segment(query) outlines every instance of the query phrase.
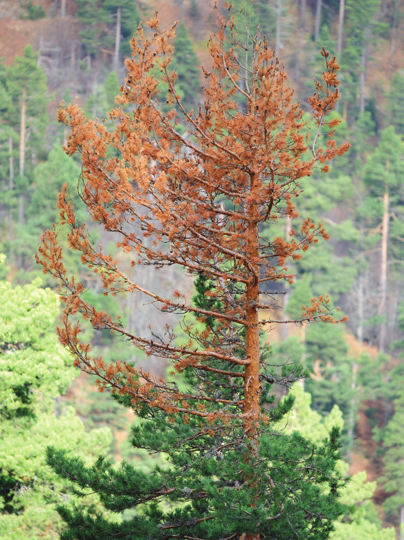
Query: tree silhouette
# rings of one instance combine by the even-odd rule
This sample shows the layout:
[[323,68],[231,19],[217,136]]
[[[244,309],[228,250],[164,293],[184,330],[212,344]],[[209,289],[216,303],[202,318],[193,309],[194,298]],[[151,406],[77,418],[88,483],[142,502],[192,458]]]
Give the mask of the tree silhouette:
[[[69,229],[69,247],[80,252],[83,264],[103,278],[104,294],[143,294],[164,313],[184,314],[181,333],[187,336],[184,341],[169,327],[140,336],[85,301],[83,284],[67,274],[56,229],[45,232],[38,261],[59,280],[64,313],[58,336],[75,357],[75,366],[97,377],[101,391],[107,386],[145,421],[134,430],[133,445],[168,455],[169,468],[157,468],[148,476],[126,463],[118,470],[101,457],[94,468],[51,449],[48,460],[61,476],[68,474],[82,488],[98,491],[106,508],[118,512],[141,506],[141,512],[118,524],[98,515],[59,510],[70,527],[62,538],[108,538],[118,533],[124,538],[251,539],[327,538],[333,521],[343,510],[336,497],[342,480],[334,468],[338,453],[338,429],[321,445],[312,444],[296,433],[273,432],[271,426],[293,407],[293,397],[274,405],[273,384],[289,385],[303,374],[301,366],[278,366],[259,337],[268,325],[289,323],[273,317],[276,292],[269,292],[272,282],[294,282],[286,261],[298,259],[319,237],[328,238],[324,228],[307,217],[297,231],[292,226],[289,239],[261,237],[262,225],[298,216],[292,200],[302,193],[298,183],[319,164],[326,173],[328,169],[326,162],[347,151],[349,144],[337,148],[332,128],[325,147],[316,148],[322,126],[335,127],[339,120],[326,121],[325,116],[338,100],[337,62],[323,50],[326,66],[322,82],[316,82],[316,92],[309,100],[317,130],[309,143],[310,130],[286,83],[287,76],[265,39],[250,32],[240,45],[235,23],[231,13],[227,19],[219,14],[219,31],[207,42],[212,66],[202,69],[205,78],[204,103],[196,112],[185,109],[176,90],[176,72],[170,71],[175,27],[161,31],[157,15],[148,22],[148,32],[141,25],[131,43],[133,57],[126,61],[128,76],[110,116],[116,128],[109,132],[102,122],[87,119],[75,103],[59,109],[59,120],[72,128],[65,152],[81,154],[80,196],[91,217],[115,240],[117,251],[114,256],[92,243],[86,225],[79,223],[65,187],[58,200],[62,223]],[[129,363],[105,363],[81,337],[83,319],[91,322],[95,329],[113,332],[149,355],[171,360],[173,372],[183,375],[182,384],[164,381]],[[125,256],[136,270],[137,265],[150,265],[163,275],[166,268],[175,264],[192,276],[199,276],[196,300],[191,301],[181,289],[164,294],[144,288],[122,269]],[[297,321],[335,321],[330,309],[328,297],[313,298]],[[174,110],[163,115],[160,103],[168,100]],[[176,131],[177,109],[187,133]]]

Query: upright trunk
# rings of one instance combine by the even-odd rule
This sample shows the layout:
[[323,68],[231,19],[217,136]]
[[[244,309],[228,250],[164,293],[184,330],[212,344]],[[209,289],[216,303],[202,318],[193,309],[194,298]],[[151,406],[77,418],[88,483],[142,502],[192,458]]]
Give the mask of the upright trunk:
[[322,5],[322,0],[317,0],[316,5],[315,22],[315,26],[314,39],[316,43],[318,41],[321,23]]
[[[21,111],[20,136],[19,161],[19,174],[21,178],[24,177],[25,171],[25,155],[26,147],[25,149],[26,126],[26,88],[24,87],[22,92]],[[22,191],[19,196],[18,220],[19,226],[22,226],[24,222],[24,196]],[[17,266],[21,269],[23,263],[21,254],[18,254],[17,259]]]
[[60,47],[59,62],[59,66],[62,67],[63,65],[64,39],[65,17],[66,15],[66,0],[62,0],[61,7],[60,28]]
[[[248,210],[249,222],[248,253],[248,259],[252,261],[256,276],[251,275],[246,292],[247,311],[246,316],[246,355],[251,362],[246,366],[244,384],[244,433],[248,447],[245,457],[247,462],[255,461],[258,457],[260,410],[260,399],[261,387],[259,378],[260,374],[259,327],[259,317],[257,305],[259,301],[259,277],[259,268],[255,261],[259,261],[259,237],[257,211],[254,203],[250,203]],[[254,498],[255,487],[257,479],[253,477],[247,479]],[[260,535],[252,534],[244,534],[241,538],[248,540],[259,540]],[[255,175],[251,175],[251,195],[255,192]]]
[[282,0],[276,0],[276,32],[275,51],[277,56],[281,55],[280,54],[281,44],[281,35],[282,13]]
[[352,395],[348,417],[348,433],[347,431],[348,439],[348,449],[347,447],[348,456],[350,456],[352,451],[354,438],[355,418],[355,412],[357,401],[356,397],[357,385],[357,377],[358,365],[354,360],[352,363],[352,370],[351,387]]
[[[260,373],[259,359],[260,355],[259,346],[259,316],[258,312],[259,292],[259,282],[257,277],[251,276],[246,292],[247,309],[246,316],[246,354],[250,362],[246,367],[244,385],[244,406],[245,422],[244,431],[246,436],[251,443],[251,451],[254,452],[258,449],[258,431],[260,416],[260,393],[261,389],[259,377]],[[248,213],[250,219],[248,245],[248,260],[254,261],[253,266],[258,277],[259,271],[257,263],[259,259],[259,252],[258,221],[255,219],[257,211],[253,202],[251,204]],[[255,176],[251,175],[251,193],[254,193]]]
[[115,46],[113,64],[113,69],[116,73],[117,72],[119,67],[119,52],[120,48],[121,32],[121,7],[117,7],[116,22]]
[[13,222],[12,199],[12,193],[14,189],[14,170],[13,147],[13,141],[11,137],[9,137],[9,190],[10,200],[8,212],[8,218],[9,240],[9,257],[11,262],[13,255],[13,245],[14,237]]
[[390,56],[392,56],[395,54],[397,39],[397,27],[395,24],[391,30],[390,52]]
[[[387,187],[383,199],[383,204],[384,210],[383,210],[382,233],[381,260],[380,292],[381,298],[379,308],[379,315],[385,315],[385,308],[387,293],[387,256],[388,236],[389,214],[389,195]],[[378,346],[380,351],[384,351],[386,331],[386,324],[384,321],[380,326],[379,341]]]
[[258,283],[251,281],[247,287],[247,310],[246,347],[247,357],[251,362],[246,366],[244,386],[245,392],[244,412],[246,416],[245,425],[245,433],[252,443],[253,448],[256,449],[258,445],[257,434],[260,415],[260,408],[259,401],[260,397],[259,364],[259,330],[258,323],[259,323],[257,306],[258,300]]
[[26,125],[26,89],[24,86],[22,93],[21,108],[20,131],[20,142],[19,165],[19,173],[21,177],[24,177],[25,159],[25,147]]
[[300,23],[301,27],[303,30],[303,32],[306,28],[306,0],[301,0],[301,4]]
[[363,113],[365,108],[365,79],[366,73],[365,75],[366,59],[366,46],[367,45],[363,44],[362,49],[360,61],[360,90],[359,105],[359,109],[360,113]]
[[343,31],[344,20],[345,0],[340,0],[339,18],[338,29],[337,51],[337,56],[339,62],[341,58],[342,49]]
[[[355,413],[358,401],[356,396],[358,364],[353,360],[352,365],[351,383],[352,397],[350,403],[348,417],[348,428],[347,432],[348,438],[348,456],[350,456],[352,451],[354,438],[355,418]],[[358,279],[357,318],[358,316],[357,335],[357,340],[361,351],[363,340],[364,303],[365,277],[363,270],[359,270]],[[360,225],[360,246],[362,247],[364,236],[363,222]]]
[[358,292],[357,309],[358,322],[357,331],[357,340],[360,346],[363,342],[363,331],[364,309],[364,273],[360,270],[358,278]]
[[76,56],[75,52],[76,48],[76,41],[73,41],[71,45],[70,65],[70,67],[73,72],[75,71],[76,63]]

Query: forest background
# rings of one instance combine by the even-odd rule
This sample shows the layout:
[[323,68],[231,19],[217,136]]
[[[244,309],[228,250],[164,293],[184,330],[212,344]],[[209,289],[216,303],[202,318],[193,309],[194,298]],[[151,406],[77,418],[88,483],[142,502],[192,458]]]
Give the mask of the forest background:
[[[320,431],[333,420],[343,422],[343,456],[353,480],[346,494],[350,512],[337,527],[333,538],[391,539],[400,534],[400,524],[404,523],[404,400],[401,390],[404,385],[404,275],[402,270],[404,243],[403,205],[404,201],[404,4],[403,0],[255,0],[251,23],[265,33],[288,71],[295,95],[304,109],[312,88],[312,79],[322,71],[321,45],[337,56],[341,66],[341,102],[335,115],[342,117],[339,141],[350,140],[351,152],[334,164],[327,178],[317,171],[305,186],[304,210],[325,224],[332,240],[318,244],[293,268],[299,278],[278,309],[280,317],[293,318],[312,296],[326,292],[349,318],[347,325],[312,324],[267,333],[274,354],[285,361],[303,361],[312,374],[297,391],[297,416],[306,432]],[[180,18],[175,44],[174,68],[178,71],[178,87],[186,107],[199,107],[201,98],[201,63],[207,61],[206,42],[215,25],[210,2],[203,0],[64,0],[34,1],[0,0],[0,41],[3,57],[0,67],[0,252],[7,256],[0,268],[2,303],[0,338],[0,369],[9,375],[0,382],[0,450],[0,532],[0,538],[25,538],[56,537],[60,524],[52,506],[70,491],[43,464],[43,450],[54,440],[89,459],[103,451],[118,459],[130,459],[146,470],[154,460],[133,450],[127,437],[133,417],[106,394],[95,391],[94,381],[74,373],[53,332],[58,306],[53,283],[42,276],[34,258],[42,232],[58,220],[55,202],[62,184],[76,185],[81,166],[61,151],[68,133],[55,121],[59,101],[77,99],[89,117],[104,117],[113,104],[125,75],[123,59],[130,54],[129,41],[140,20],[149,18],[157,8],[164,26]],[[102,309],[121,314],[139,335],[157,315],[152,305],[125,303],[125,299],[100,296],[101,284],[94,276],[80,276],[88,288],[87,294]],[[133,357],[126,344],[95,335],[89,336],[105,358],[136,361],[163,376],[167,367],[152,358]],[[141,280],[153,288],[170,287],[187,277],[168,269],[164,284],[153,284],[154,275],[148,268],[142,268]],[[279,233],[288,236],[289,223]],[[73,270],[77,263],[72,255],[69,263]]]

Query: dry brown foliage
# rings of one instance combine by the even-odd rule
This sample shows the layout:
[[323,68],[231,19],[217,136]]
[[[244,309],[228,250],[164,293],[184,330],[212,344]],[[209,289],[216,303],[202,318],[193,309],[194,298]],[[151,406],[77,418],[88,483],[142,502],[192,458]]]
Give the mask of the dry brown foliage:
[[[67,273],[55,228],[44,233],[39,259],[45,271],[58,278],[65,309],[59,333],[62,343],[72,351],[79,369],[97,376],[101,387],[109,386],[119,393],[130,395],[133,406],[146,403],[172,414],[180,412],[213,419],[237,416],[243,419],[247,436],[254,439],[260,416],[260,329],[275,322],[270,316],[260,321],[259,310],[269,306],[261,297],[263,284],[283,280],[293,284],[293,275],[288,273],[287,262],[298,259],[319,237],[328,238],[324,228],[307,217],[298,231],[293,226],[289,240],[277,236],[267,240],[260,235],[262,228],[288,216],[292,220],[298,216],[293,200],[302,192],[301,184],[317,165],[327,172],[328,162],[348,149],[348,144],[337,147],[332,130],[324,148],[318,147],[319,135],[338,99],[338,63],[323,50],[326,66],[322,81],[315,83],[315,93],[309,100],[318,132],[310,139],[301,108],[293,100],[293,92],[287,85],[287,75],[265,39],[248,33],[246,43],[239,43],[233,18],[226,19],[219,14],[219,30],[208,42],[212,68],[203,70],[205,81],[203,104],[195,111],[185,110],[176,91],[176,74],[170,71],[175,26],[162,31],[157,15],[148,22],[145,30],[141,24],[131,42],[133,54],[126,62],[128,75],[109,117],[116,127],[109,131],[103,121],[87,119],[76,103],[61,106],[58,119],[71,129],[65,150],[68,155],[81,153],[82,171],[79,186],[80,196],[92,219],[117,238],[118,255],[113,258],[91,243],[85,225],[79,225],[66,188],[60,193],[58,202],[62,225],[68,228],[69,249],[80,251],[82,263],[101,277],[105,294],[142,292],[164,312],[195,313],[202,321],[211,316],[216,322],[215,330],[186,325],[189,342],[179,346],[173,331],[168,329],[164,335],[150,337],[134,335],[108,314],[89,305],[82,297],[84,287]],[[207,372],[227,377],[230,386],[242,382],[243,392],[233,400],[222,399],[198,387],[187,393],[131,365],[118,362],[107,365],[102,358],[92,356],[90,345],[80,340],[80,318],[89,320],[95,329],[106,329],[127,339],[131,344],[147,353],[170,359],[178,373],[190,367],[202,375]],[[153,265],[163,271],[166,266],[178,265],[192,275],[202,274],[211,280],[211,309],[203,310],[192,305],[181,291],[173,291],[164,297],[151,290],[145,290],[121,270],[118,257],[121,252],[130,255],[133,265]],[[301,320],[311,321],[315,319],[334,322],[326,297],[319,297],[306,307]],[[168,86],[167,100],[173,109],[165,115],[159,103],[161,81]],[[205,408],[213,401],[219,406],[214,414]],[[226,407],[230,402],[240,412],[229,412]],[[243,347],[239,345],[241,333],[246,337]],[[331,120],[327,127],[334,128],[338,122]],[[179,129],[179,119],[187,131]]]

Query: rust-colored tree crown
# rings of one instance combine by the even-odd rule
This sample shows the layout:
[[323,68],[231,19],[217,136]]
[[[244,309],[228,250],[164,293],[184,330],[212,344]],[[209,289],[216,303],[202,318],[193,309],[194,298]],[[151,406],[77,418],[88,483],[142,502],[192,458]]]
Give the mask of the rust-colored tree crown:
[[[202,324],[183,323],[189,342],[179,344],[172,329],[153,336],[134,335],[119,321],[84,301],[82,283],[67,274],[55,227],[44,234],[39,260],[45,270],[59,279],[64,312],[59,338],[74,354],[77,367],[98,377],[100,384],[130,397],[133,408],[146,405],[168,413],[205,418],[210,422],[240,419],[247,438],[256,439],[259,422],[266,415],[260,404],[265,366],[260,357],[259,331],[274,323],[266,296],[274,281],[294,282],[287,266],[321,237],[328,238],[322,225],[307,218],[298,230],[292,226],[297,214],[293,201],[301,192],[300,184],[317,165],[327,172],[327,162],[344,153],[349,145],[337,146],[333,137],[338,121],[325,119],[338,100],[338,63],[323,50],[326,67],[321,82],[315,82],[315,93],[309,100],[316,129],[311,138],[301,107],[293,101],[293,92],[287,85],[287,75],[265,39],[246,31],[238,38],[234,20],[219,15],[219,31],[207,42],[212,64],[204,68],[204,98],[198,110],[185,110],[176,91],[176,73],[170,71],[175,27],[162,31],[157,15],[144,28],[141,24],[131,42],[132,58],[126,61],[127,77],[109,117],[114,129],[107,129],[108,122],[87,119],[76,103],[60,107],[59,120],[72,129],[65,150],[70,156],[79,151],[83,163],[78,192],[93,221],[105,229],[116,242],[117,251],[114,257],[92,244],[86,226],[79,223],[65,186],[58,200],[62,226],[68,229],[68,247],[81,253],[81,262],[101,277],[105,294],[142,292],[163,311],[194,314]],[[90,345],[80,341],[80,319],[90,320],[95,329],[108,329],[149,354],[169,359],[178,372],[191,370],[199,382],[185,392],[131,364],[116,362],[107,365],[102,358],[93,356]],[[176,265],[206,281],[205,306],[193,304],[181,290],[169,291],[163,296],[136,283],[136,268],[140,265],[152,265],[163,273],[167,266]],[[323,296],[304,309],[301,320],[334,321]],[[271,226],[286,218],[293,220],[289,239],[271,234]],[[122,261],[129,258],[134,269],[134,280],[123,271]],[[327,128],[326,146],[318,148],[322,126]],[[162,99],[172,106],[171,112],[162,113]],[[261,235],[263,228],[269,226],[269,234]],[[168,88],[167,95],[162,94],[162,87]]]

